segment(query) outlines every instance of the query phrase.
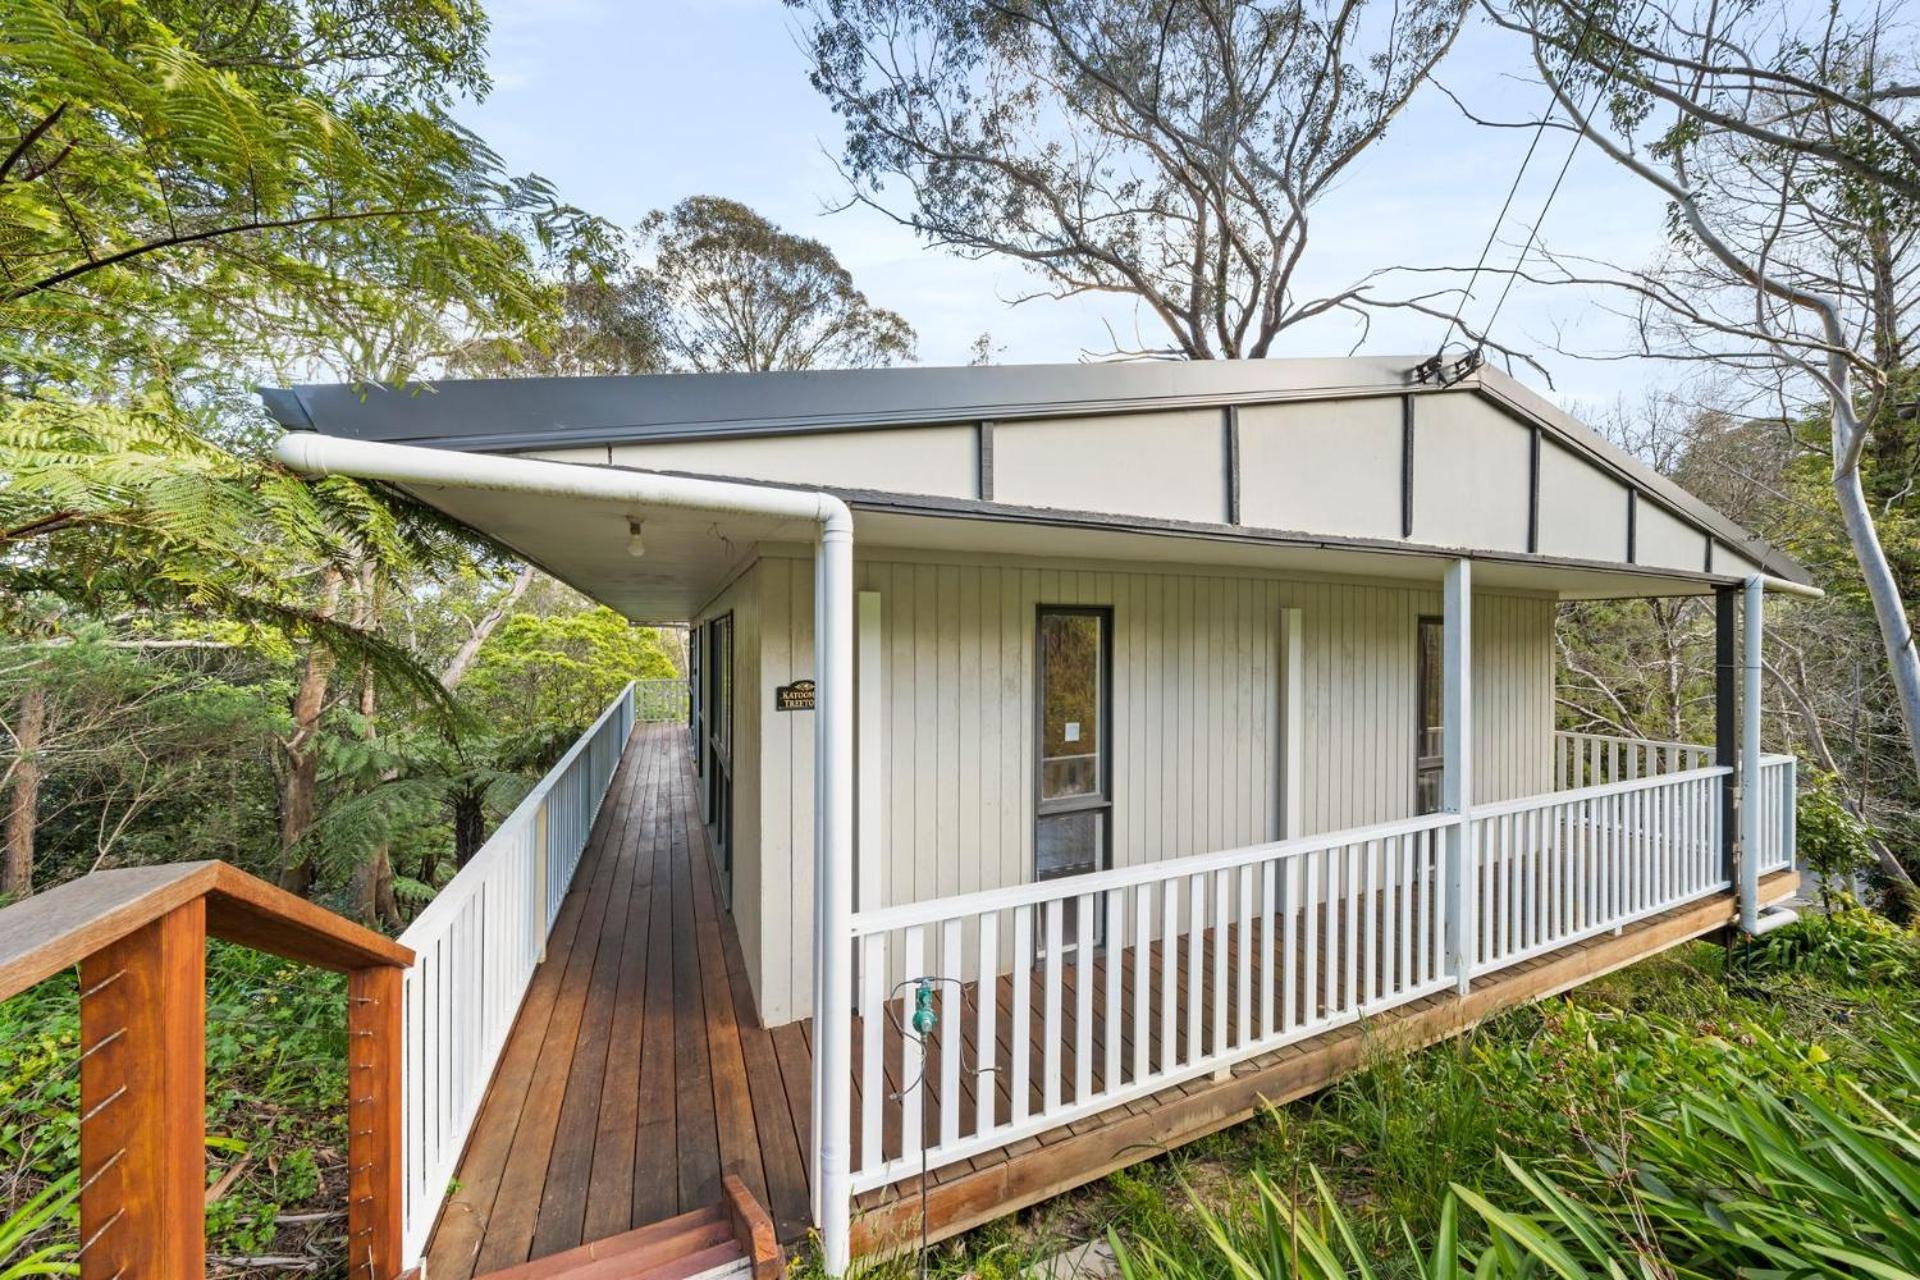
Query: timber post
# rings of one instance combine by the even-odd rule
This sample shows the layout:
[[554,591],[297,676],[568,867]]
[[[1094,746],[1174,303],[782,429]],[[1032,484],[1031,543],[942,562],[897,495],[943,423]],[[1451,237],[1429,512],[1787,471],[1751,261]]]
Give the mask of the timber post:
[[80,967],[80,1273],[83,1280],[110,1280],[114,1277],[184,1280],[205,1275],[205,903],[197,897],[180,905],[84,958]]

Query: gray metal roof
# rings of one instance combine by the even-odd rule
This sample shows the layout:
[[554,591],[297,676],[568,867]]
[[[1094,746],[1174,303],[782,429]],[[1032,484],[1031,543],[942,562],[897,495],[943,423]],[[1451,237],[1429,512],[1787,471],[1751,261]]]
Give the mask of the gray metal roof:
[[867,370],[451,380],[408,386],[325,384],[261,391],[272,415],[285,426],[360,439],[500,450],[760,434],[1153,409],[1403,390],[1405,358],[886,368]]
[[1507,375],[1485,366],[1448,390],[1415,384],[1408,377],[1420,356],[946,367],[628,376],[460,379],[410,385],[326,384],[260,389],[269,413],[285,427],[356,439],[478,451],[511,451],[1040,418],[1056,416],[1464,391],[1480,394],[1720,539],[1774,575],[1805,584],[1806,569]]

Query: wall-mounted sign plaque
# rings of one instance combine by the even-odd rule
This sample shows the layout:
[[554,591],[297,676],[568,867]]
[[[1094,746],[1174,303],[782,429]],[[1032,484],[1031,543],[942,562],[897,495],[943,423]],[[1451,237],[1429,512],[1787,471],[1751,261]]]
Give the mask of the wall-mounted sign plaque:
[[810,711],[815,709],[815,681],[808,679],[804,679],[789,684],[776,687],[775,710],[779,712]]

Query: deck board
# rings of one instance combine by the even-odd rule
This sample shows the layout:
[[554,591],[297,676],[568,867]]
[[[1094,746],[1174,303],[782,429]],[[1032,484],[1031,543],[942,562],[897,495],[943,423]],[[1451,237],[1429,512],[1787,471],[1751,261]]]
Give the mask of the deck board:
[[[724,901],[699,813],[684,729],[644,725],[636,728],[509,1040],[428,1253],[434,1280],[464,1280],[718,1203],[722,1174],[738,1174],[769,1212],[784,1243],[803,1240],[809,1221],[812,1025],[803,1021],[769,1029],[758,1024],[747,965]],[[1198,1078],[935,1171],[930,1180],[930,1236],[950,1235],[1247,1117],[1263,1102],[1304,1096],[1354,1069],[1367,1046],[1392,1037],[1418,1044],[1453,1033],[1483,1017],[1725,925],[1733,906],[1723,894],[1526,962],[1477,982],[1468,1001],[1437,994],[1282,1049],[1236,1066],[1226,1079]],[[961,1133],[972,1133],[977,1119],[978,985],[969,985],[927,1049],[933,1070],[922,1122],[939,1133],[938,1034],[961,1036]],[[991,1110],[1003,1122],[1011,1116],[1011,1046],[1024,1030],[1032,1060],[1030,1106],[1043,1099],[1037,1016],[1022,1030],[1011,1018],[1014,977],[997,981]],[[865,1252],[919,1233],[919,1188],[912,1178],[859,1198],[855,1246]],[[1105,956],[1095,956],[1086,974],[1094,989],[1086,1048],[1096,1091],[1106,1080]],[[1077,962],[1063,958],[1062,988],[1068,1038],[1061,1052],[1062,1101],[1075,1097]],[[899,1035],[888,1027],[882,1149],[900,1150]],[[1148,1062],[1162,1062],[1161,953],[1150,948]],[[1211,936],[1202,939],[1202,1045],[1214,1041]],[[1119,1080],[1133,1080],[1133,1019],[1121,1018]],[[1172,1050],[1184,1057],[1190,1032],[1184,1011],[1174,1021]],[[1030,973],[1030,1009],[1041,1007],[1044,971]],[[1183,991],[1189,954],[1183,943],[1171,959]],[[1134,950],[1126,948],[1123,984],[1131,1010]],[[1228,1033],[1238,1026],[1238,991],[1226,993]],[[1769,900],[1791,890],[1789,874],[1768,879]],[[861,1099],[868,1082],[854,1080],[855,1150]],[[1318,982],[1343,990],[1348,978],[1321,969]]]

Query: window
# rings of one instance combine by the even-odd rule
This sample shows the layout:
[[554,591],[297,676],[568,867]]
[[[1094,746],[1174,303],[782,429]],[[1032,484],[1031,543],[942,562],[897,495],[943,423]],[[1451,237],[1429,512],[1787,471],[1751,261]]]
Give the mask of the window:
[[1421,815],[1438,811],[1442,805],[1444,770],[1444,626],[1441,618],[1423,617],[1418,621],[1416,759],[1416,812]]
[[[1107,864],[1112,810],[1110,721],[1111,701],[1110,611],[1102,609],[1043,607],[1039,610],[1037,635],[1039,706],[1034,878],[1041,880],[1097,872]],[[1065,924],[1065,938],[1077,942],[1080,929],[1070,903]]]

